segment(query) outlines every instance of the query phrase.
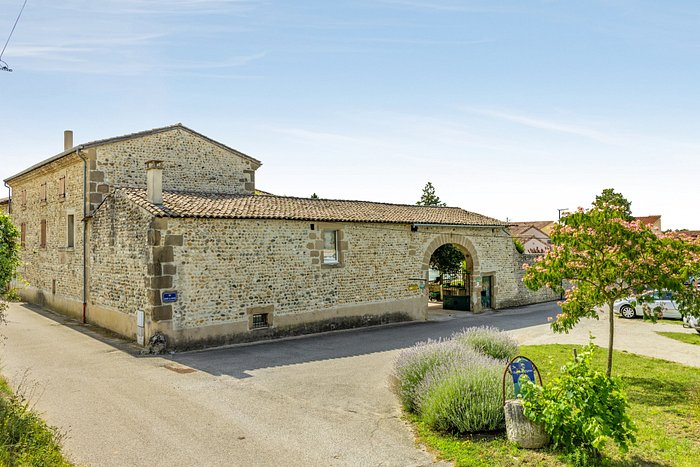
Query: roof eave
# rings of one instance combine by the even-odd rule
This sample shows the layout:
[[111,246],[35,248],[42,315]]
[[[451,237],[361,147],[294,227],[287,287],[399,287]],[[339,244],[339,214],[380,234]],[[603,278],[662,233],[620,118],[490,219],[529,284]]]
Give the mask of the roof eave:
[[64,151],[56,155],[42,161],[20,172],[5,179],[4,180],[5,183],[9,183],[12,180],[16,179],[33,171],[51,163],[59,160],[79,150],[85,149],[83,145],[78,145]]

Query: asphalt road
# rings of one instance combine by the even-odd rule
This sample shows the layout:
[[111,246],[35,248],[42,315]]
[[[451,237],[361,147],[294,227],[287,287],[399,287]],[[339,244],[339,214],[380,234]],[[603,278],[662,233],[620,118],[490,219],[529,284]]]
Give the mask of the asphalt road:
[[113,466],[154,464],[163,465],[389,465],[404,466],[433,464],[433,456],[416,446],[411,431],[400,418],[400,409],[387,381],[397,350],[427,339],[446,337],[467,326],[487,325],[528,334],[534,325],[546,332],[546,318],[559,312],[555,302],[479,315],[460,313],[426,322],[364,329],[263,343],[156,357],[137,357],[134,346],[100,334],[91,328],[28,306],[12,304],[8,314],[8,325],[1,330],[7,337],[2,353],[2,371],[13,386],[28,395],[47,421],[66,434],[65,452],[80,465]]

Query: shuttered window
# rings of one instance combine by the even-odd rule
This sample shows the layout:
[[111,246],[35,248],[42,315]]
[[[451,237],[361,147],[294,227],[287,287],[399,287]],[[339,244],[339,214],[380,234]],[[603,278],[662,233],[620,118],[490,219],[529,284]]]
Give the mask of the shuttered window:
[[46,247],[47,239],[47,225],[46,220],[41,220],[40,239],[40,247],[44,248]]

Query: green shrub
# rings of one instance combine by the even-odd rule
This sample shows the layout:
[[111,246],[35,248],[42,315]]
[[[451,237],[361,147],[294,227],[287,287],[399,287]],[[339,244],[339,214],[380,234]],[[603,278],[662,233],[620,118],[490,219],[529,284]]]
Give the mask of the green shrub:
[[513,237],[513,241],[515,248],[518,253],[523,254],[525,250],[524,245],[521,240],[517,239],[518,238]]
[[503,362],[484,355],[473,355],[468,358],[451,361],[433,368],[419,385],[417,389],[418,409],[421,419],[433,429],[444,432],[469,433],[496,430],[504,427],[504,416],[502,386]]
[[410,412],[416,412],[416,389],[423,380],[428,372],[436,367],[457,359],[462,360],[476,354],[473,350],[451,341],[429,341],[419,343],[400,352],[395,361],[393,379],[393,390],[399,397],[404,408]]
[[524,414],[532,420],[543,424],[546,431],[551,437],[554,447],[567,453],[571,461],[577,464],[586,465],[596,462],[607,439],[611,439],[625,453],[629,445],[635,442],[633,422],[626,413],[628,406],[627,400],[619,387],[620,383],[617,378],[610,378],[591,368],[591,362],[595,347],[591,342],[577,358],[563,367],[560,376],[544,386],[537,386],[528,381],[523,387],[523,398]]
[[23,397],[10,394],[1,394],[0,399],[0,465],[36,465],[69,466],[60,452],[60,443],[61,437],[54,428],[49,428],[42,419],[30,410],[29,404]]
[[519,349],[517,341],[504,331],[501,331],[494,327],[483,326],[467,328],[460,332],[453,335],[452,339],[457,342],[472,348],[479,353],[501,360],[511,359],[517,355]]

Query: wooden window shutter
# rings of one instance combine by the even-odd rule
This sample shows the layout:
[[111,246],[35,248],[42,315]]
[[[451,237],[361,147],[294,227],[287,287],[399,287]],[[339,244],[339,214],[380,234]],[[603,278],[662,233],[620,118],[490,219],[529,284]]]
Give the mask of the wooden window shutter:
[[46,247],[47,239],[47,225],[46,220],[41,220],[40,241],[40,247]]

